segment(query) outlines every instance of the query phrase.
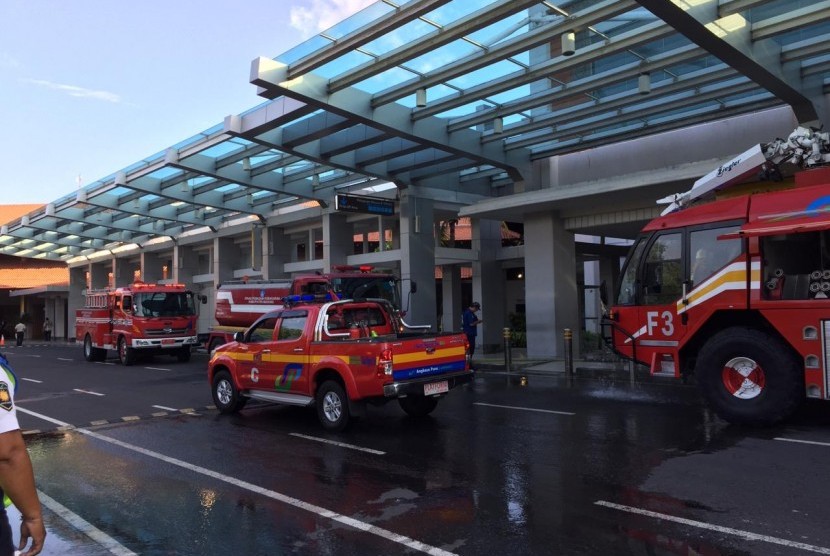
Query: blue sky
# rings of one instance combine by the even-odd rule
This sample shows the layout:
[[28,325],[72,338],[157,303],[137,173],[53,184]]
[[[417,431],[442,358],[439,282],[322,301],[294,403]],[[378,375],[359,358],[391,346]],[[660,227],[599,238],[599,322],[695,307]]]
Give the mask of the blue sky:
[[237,114],[264,101],[249,82],[250,61],[259,56],[274,57],[368,5],[373,0],[140,0],[0,0],[0,165],[0,204],[47,203],[78,190],[78,178],[84,186],[221,122],[226,115]]

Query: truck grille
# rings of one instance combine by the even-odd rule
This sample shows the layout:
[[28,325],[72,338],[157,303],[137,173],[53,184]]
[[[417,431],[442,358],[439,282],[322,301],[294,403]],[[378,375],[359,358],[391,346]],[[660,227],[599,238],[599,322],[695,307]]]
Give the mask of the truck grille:
[[187,335],[187,328],[167,328],[163,329],[152,329],[146,330],[146,335],[149,337],[176,336]]

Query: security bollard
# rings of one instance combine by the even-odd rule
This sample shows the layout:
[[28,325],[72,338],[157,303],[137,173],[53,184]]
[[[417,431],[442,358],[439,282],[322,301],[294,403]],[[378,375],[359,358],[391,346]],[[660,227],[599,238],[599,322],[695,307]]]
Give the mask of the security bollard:
[[573,366],[573,337],[571,329],[566,328],[563,332],[564,344],[565,365],[566,373],[572,376],[574,371]]
[[511,341],[511,332],[510,328],[506,327],[503,330],[505,361],[505,368],[508,373],[511,371],[512,364]]

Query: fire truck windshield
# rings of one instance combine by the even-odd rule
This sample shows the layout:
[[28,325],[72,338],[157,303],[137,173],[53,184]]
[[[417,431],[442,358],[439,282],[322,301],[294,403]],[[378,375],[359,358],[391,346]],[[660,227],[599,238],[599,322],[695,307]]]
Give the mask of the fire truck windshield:
[[396,308],[401,308],[400,297],[396,280],[387,276],[383,277],[371,276],[362,276],[358,277],[336,277],[331,279],[331,284],[332,288],[342,299],[355,298],[379,298],[387,300]]
[[192,293],[180,292],[153,292],[151,293],[138,293],[134,295],[134,301],[135,315],[141,317],[158,317],[191,316],[196,314],[196,307]]

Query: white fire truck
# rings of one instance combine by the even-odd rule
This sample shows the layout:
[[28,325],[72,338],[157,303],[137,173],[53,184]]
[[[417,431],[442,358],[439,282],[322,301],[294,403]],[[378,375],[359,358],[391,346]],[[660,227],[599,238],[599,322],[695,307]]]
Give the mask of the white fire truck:
[[191,357],[191,348],[198,345],[196,328],[197,308],[195,295],[181,284],[161,285],[139,282],[127,286],[112,288],[86,290],[84,307],[76,311],[76,339],[83,344],[84,357],[88,361],[104,360],[107,350],[115,349],[122,365],[132,365],[138,355],[169,354],[186,363]]
[[[649,367],[652,374],[675,377],[694,376],[710,406],[722,417],[731,422],[759,425],[775,424],[791,415],[805,397],[830,400],[830,165],[829,134],[799,127],[786,139],[754,147],[697,181],[689,192],[662,200],[671,204],[662,215],[648,224],[635,242],[624,265],[615,302],[604,321],[606,336],[617,352]],[[785,162],[799,167],[793,178],[784,178]]]

